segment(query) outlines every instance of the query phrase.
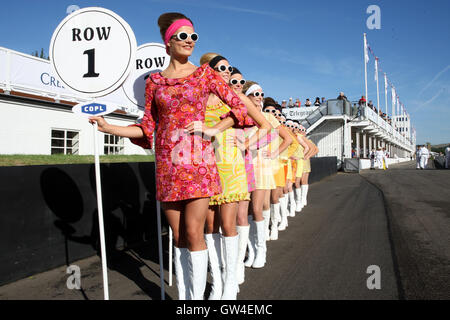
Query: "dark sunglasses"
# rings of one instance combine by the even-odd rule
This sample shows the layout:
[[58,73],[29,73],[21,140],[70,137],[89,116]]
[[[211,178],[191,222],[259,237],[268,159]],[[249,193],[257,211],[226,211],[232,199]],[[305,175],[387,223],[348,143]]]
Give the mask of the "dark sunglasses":
[[221,72],[225,72],[227,69],[230,73],[233,72],[233,67],[231,66],[227,66],[223,64],[220,65],[214,68],[217,71]]
[[243,85],[246,83],[246,80],[244,79],[239,80],[235,79],[231,79],[230,82],[230,84],[235,85],[237,85],[239,82],[242,86]]
[[172,38],[176,37],[175,38],[181,41],[187,40],[187,39],[189,36],[191,40],[195,42],[197,41],[199,37],[197,33],[194,32],[194,33],[189,34],[185,32],[181,32],[177,34],[172,36]]
[[259,93],[261,92],[258,92],[258,91],[251,94],[255,97],[260,97],[258,96],[264,97],[264,92]]

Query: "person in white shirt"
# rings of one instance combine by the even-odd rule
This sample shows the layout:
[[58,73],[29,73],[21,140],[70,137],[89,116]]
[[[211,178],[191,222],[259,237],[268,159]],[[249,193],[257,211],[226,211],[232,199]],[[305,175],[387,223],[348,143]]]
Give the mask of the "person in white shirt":
[[382,150],[380,149],[382,148],[378,148],[375,155],[377,164],[379,169],[383,169],[383,160],[384,154]]
[[427,168],[427,164],[429,156],[430,156],[429,150],[424,146],[423,145],[420,149],[419,153],[420,155],[420,169],[422,169],[422,170]]
[[383,159],[385,166],[386,169],[388,169],[388,164],[387,160],[388,156],[388,153],[385,148],[382,148],[383,154]]
[[420,147],[422,146],[417,146],[416,153],[415,152],[416,158],[416,169],[419,170],[420,170]]
[[450,161],[450,143],[445,149],[445,168],[448,169],[449,169]]

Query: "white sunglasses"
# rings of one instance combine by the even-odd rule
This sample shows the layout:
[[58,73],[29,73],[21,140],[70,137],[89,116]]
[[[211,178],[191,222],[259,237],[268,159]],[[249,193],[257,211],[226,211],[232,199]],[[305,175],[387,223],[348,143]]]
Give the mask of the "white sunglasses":
[[194,32],[194,33],[189,34],[185,32],[181,32],[177,34],[172,36],[172,38],[176,37],[175,38],[181,41],[187,40],[187,39],[189,36],[191,40],[195,42],[197,41],[199,37],[197,33]]

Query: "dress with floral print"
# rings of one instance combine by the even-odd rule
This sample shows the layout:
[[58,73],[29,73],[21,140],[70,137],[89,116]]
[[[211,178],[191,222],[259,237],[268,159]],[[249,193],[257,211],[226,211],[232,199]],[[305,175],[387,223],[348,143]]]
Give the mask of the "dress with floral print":
[[146,80],[146,104],[144,114],[141,123],[135,125],[143,129],[144,137],[130,140],[141,147],[148,149],[153,145],[153,132],[157,126],[155,143],[157,200],[165,202],[178,201],[189,199],[210,197],[222,193],[213,147],[210,139],[199,134],[189,134],[184,131],[184,127],[194,121],[205,121],[206,104],[210,93],[215,94],[230,107],[230,112],[223,114],[222,118],[229,116],[234,118],[236,125],[242,126],[247,116],[246,108],[239,98],[223,80],[207,63],[196,69],[194,73],[186,77],[174,79],[167,78],[158,73],[153,74]]

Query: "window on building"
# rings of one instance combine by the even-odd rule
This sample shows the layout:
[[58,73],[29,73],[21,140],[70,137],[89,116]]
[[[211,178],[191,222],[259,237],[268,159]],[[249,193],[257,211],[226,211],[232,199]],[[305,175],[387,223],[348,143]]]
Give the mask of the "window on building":
[[51,154],[79,154],[79,132],[71,130],[63,129],[51,129]]
[[124,152],[124,138],[122,137],[117,136],[108,134],[104,134],[104,153],[105,155],[118,154],[123,154]]

